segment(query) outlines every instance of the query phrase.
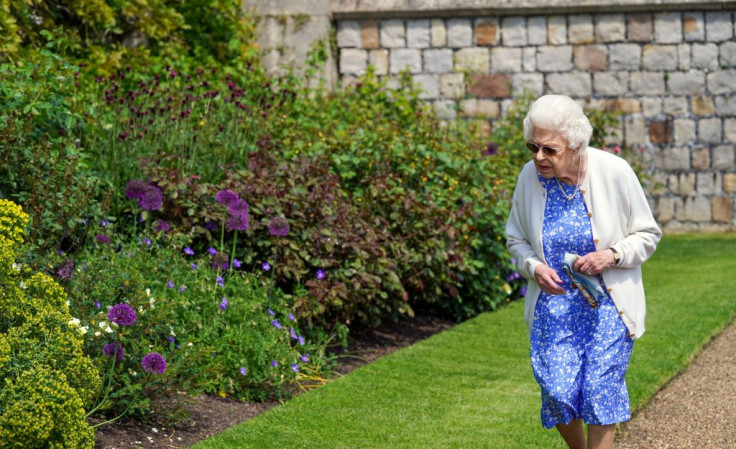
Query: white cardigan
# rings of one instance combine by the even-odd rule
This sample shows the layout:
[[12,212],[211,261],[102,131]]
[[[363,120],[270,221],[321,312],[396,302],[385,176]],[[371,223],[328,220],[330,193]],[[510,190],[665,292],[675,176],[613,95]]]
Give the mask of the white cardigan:
[[[647,200],[635,173],[624,159],[604,151],[589,147],[586,151],[588,160],[586,174],[580,188],[591,217],[592,229],[596,250],[614,247],[621,256],[621,263],[603,272],[603,279],[624,323],[633,338],[639,338],[645,331],[645,298],[640,265],[653,254],[662,234],[653,216]],[[546,191],[539,181],[535,164],[531,161],[523,167],[513,197],[510,215],[506,225],[507,246],[517,263],[520,273],[529,281],[525,298],[524,316],[531,333],[535,307],[541,290],[534,276],[534,269],[545,261],[542,243],[543,220],[546,201]]]

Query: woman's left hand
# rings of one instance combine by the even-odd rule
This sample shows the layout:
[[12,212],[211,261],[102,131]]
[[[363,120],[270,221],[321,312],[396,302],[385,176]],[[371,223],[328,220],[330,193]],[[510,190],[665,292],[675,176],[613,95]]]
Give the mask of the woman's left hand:
[[606,249],[589,253],[577,259],[572,269],[588,276],[597,275],[609,268],[615,266],[615,259],[613,253],[610,249]]

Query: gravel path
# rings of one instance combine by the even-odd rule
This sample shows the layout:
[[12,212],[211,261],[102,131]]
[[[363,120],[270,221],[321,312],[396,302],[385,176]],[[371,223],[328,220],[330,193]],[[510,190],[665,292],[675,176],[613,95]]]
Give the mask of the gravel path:
[[617,437],[615,449],[683,449],[687,448],[720,449],[736,449],[736,322],[734,322],[709,344],[684,372],[653,397],[652,401],[629,422],[624,427],[624,432]]

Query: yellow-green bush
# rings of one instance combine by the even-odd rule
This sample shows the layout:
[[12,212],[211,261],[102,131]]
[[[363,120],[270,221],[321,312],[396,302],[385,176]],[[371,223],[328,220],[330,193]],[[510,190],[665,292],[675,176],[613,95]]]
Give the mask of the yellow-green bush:
[[36,273],[15,263],[17,250],[23,241],[23,231],[28,219],[20,207],[10,201],[0,200],[0,448],[92,448],[94,444],[94,432],[85,420],[85,405],[90,406],[100,388],[100,377],[90,360],[83,355],[81,333],[86,331],[77,325],[70,315],[64,290],[45,274]]

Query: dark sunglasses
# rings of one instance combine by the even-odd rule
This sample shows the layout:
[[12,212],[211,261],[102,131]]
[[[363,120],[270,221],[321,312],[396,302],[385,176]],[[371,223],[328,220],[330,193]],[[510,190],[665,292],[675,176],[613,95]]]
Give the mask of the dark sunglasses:
[[527,148],[534,154],[538,153],[541,149],[546,155],[551,156],[555,156],[560,150],[551,147],[545,146],[541,146],[538,144],[530,141],[526,143]]

